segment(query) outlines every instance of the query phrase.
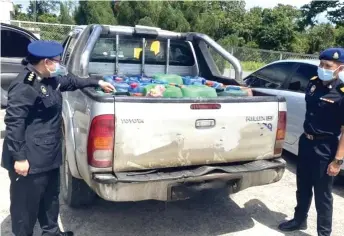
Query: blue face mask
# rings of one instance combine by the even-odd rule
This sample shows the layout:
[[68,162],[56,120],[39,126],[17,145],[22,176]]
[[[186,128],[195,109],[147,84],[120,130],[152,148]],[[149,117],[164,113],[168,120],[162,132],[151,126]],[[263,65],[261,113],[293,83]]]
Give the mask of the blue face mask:
[[48,68],[48,70],[50,73],[50,77],[64,76],[68,74],[67,68],[64,66],[60,65],[60,63],[55,63],[55,69],[54,71],[50,71]]
[[323,81],[330,81],[334,79],[334,73],[335,71],[322,68],[318,67],[318,71],[317,71],[319,79]]
[[344,83],[344,71],[340,71],[338,74],[338,78]]

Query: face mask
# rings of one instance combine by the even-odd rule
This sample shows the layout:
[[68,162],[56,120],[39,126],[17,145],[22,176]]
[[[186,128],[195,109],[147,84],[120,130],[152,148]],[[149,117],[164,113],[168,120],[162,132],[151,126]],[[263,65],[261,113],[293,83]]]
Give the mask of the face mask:
[[338,74],[338,78],[343,82],[344,82],[344,71],[340,71]]
[[50,76],[51,77],[64,76],[68,74],[67,68],[64,66],[60,65],[60,63],[55,63],[55,69],[56,70],[52,71],[47,68],[48,72],[49,70]]
[[322,68],[318,67],[318,72],[317,70],[318,76],[322,81],[330,81],[334,79],[334,73],[335,71]]

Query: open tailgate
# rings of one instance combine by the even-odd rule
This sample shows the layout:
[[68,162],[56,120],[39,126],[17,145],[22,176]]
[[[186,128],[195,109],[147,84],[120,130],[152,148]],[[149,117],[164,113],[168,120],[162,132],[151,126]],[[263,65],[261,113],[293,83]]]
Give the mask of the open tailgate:
[[279,111],[279,103],[277,97],[269,96],[265,97],[233,98],[220,98],[203,100],[195,99],[172,99],[115,97],[115,138],[113,167],[115,172],[186,166],[224,163],[273,158]]

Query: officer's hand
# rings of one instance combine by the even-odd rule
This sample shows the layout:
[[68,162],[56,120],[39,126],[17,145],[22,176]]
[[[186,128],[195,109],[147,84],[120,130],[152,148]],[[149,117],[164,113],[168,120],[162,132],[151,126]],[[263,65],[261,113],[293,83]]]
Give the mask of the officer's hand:
[[27,160],[23,160],[21,161],[15,161],[14,168],[17,174],[24,176],[27,176],[29,168],[29,162]]
[[114,86],[111,84],[105,81],[101,80],[97,83],[99,83],[99,85],[105,92],[109,92],[116,91]]
[[341,167],[341,166],[335,163],[336,162],[331,162],[328,167],[327,172],[328,175],[331,176],[337,176],[340,171]]

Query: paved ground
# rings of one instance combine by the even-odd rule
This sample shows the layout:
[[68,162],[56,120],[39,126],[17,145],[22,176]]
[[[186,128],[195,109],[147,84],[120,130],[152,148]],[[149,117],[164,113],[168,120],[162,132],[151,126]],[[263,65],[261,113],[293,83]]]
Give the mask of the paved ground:
[[[93,206],[87,209],[73,210],[64,205],[61,206],[61,213],[60,220],[62,228],[74,230],[76,236],[134,236],[138,235],[157,236],[173,235],[184,236],[226,235],[249,236],[254,235],[261,236],[298,235],[303,236],[316,235],[316,217],[313,203],[309,219],[309,230],[287,234],[276,231],[277,224],[288,216],[292,215],[295,202],[295,190],[294,157],[287,156],[286,158],[289,163],[288,168],[282,180],[275,184],[247,189],[228,198],[218,198],[214,200],[207,199],[169,203],[150,201],[135,203],[111,203],[100,200]],[[1,231],[0,235],[5,236],[10,235],[9,196],[8,192],[9,184],[6,172],[1,168],[0,173],[0,213]],[[344,236],[344,216],[342,212],[344,201],[344,184],[336,186],[334,193],[334,204],[335,212],[333,222],[334,227],[333,236]],[[39,229],[35,234],[39,236]],[[0,144],[2,148],[2,139]]]

